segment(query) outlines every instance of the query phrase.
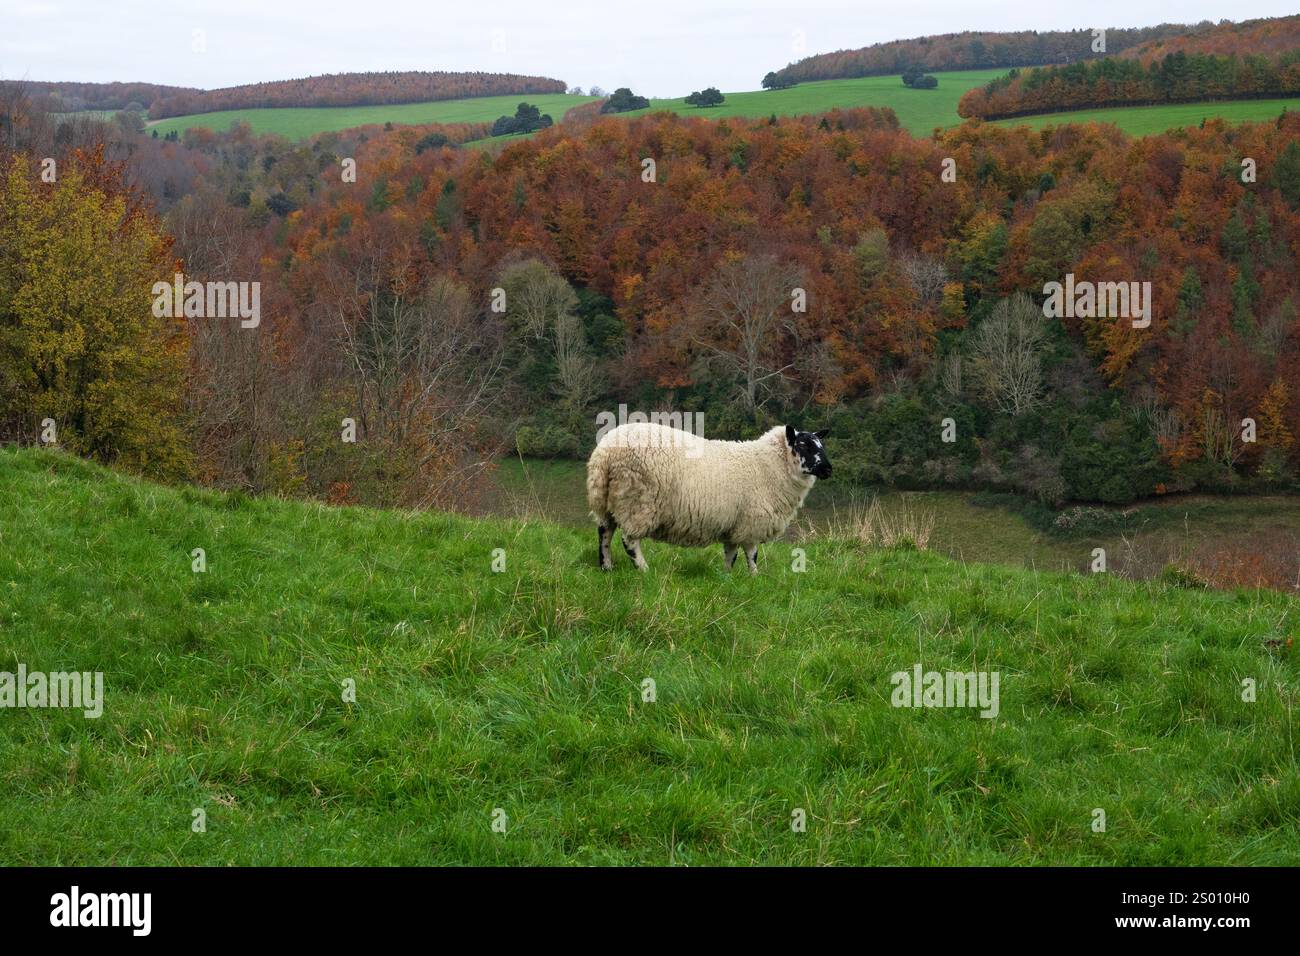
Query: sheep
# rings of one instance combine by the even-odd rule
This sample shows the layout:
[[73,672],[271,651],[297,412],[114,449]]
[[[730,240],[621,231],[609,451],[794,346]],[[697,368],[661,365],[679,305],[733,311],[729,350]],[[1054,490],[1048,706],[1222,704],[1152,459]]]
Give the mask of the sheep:
[[750,572],[757,573],[757,546],[782,536],[817,479],[830,477],[831,467],[823,442],[829,431],[802,432],[789,425],[777,426],[753,441],[710,441],[687,432],[651,422],[623,424],[607,433],[598,443],[587,464],[587,499],[599,536],[598,562],[601,569],[612,570],[611,544],[614,532],[621,527],[623,547],[639,571],[649,569],[640,547],[645,538],[696,548],[722,542],[726,569],[733,568],[738,547],[744,550]]

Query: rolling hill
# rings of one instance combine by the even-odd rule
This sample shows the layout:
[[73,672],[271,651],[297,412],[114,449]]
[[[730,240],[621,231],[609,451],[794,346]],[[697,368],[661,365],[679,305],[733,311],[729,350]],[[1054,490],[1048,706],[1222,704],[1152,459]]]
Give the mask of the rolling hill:
[[[789,544],[764,548],[760,577],[722,574],[719,554],[649,545],[650,573],[595,570],[595,534],[541,523],[346,509],[147,484],[55,452],[7,449],[0,463],[0,671],[101,671],[105,704],[98,720],[72,710],[7,709],[0,713],[0,783],[6,795],[0,851],[16,864],[942,864],[1294,864],[1300,861],[1300,785],[1293,725],[1298,673],[1295,599],[1269,592],[1221,593],[959,563],[906,547],[874,551],[851,539],[806,540],[807,571],[793,573]],[[974,710],[891,707],[893,673],[924,669],[1000,673],[998,716],[984,720]],[[1242,679],[1257,681],[1257,700],[1242,701]],[[206,572],[192,571],[192,550],[206,550]],[[806,811],[807,832],[791,829],[794,811]]]
[[1199,125],[1204,120],[1221,118],[1230,124],[1273,121],[1284,111],[1300,112],[1300,98],[1284,98],[1168,104],[1155,106],[1117,107],[1051,113],[993,121],[995,125],[1026,125],[1036,129],[1073,123],[1100,123],[1113,124],[1129,135],[1138,137],[1164,132],[1168,130]]
[[[939,85],[934,91],[905,88],[896,75],[808,83],[782,90],[729,93],[721,106],[701,109],[687,105],[683,99],[652,99],[650,109],[617,115],[634,116],[660,109],[705,118],[803,115],[856,106],[884,106],[895,110],[902,126],[917,136],[929,135],[935,128],[949,128],[962,122],[955,109],[963,94],[1003,74],[999,69],[938,73]],[[557,94],[491,97],[386,106],[235,110],[173,118],[150,124],[149,129],[163,134],[196,126],[216,130],[226,129],[235,121],[248,122],[256,134],[279,134],[293,139],[370,124],[410,124],[490,122],[502,115],[511,114],[521,99],[534,104],[559,121],[567,110],[593,101],[593,97]],[[1272,119],[1285,107],[1300,108],[1300,100],[1246,100],[1211,103],[1113,109],[1043,115],[1020,120],[1036,127],[1070,122],[1109,121],[1130,135],[1140,136],[1218,116],[1234,123]],[[521,138],[514,136],[476,141],[475,146],[497,146]]]
[[1069,111],[1300,97],[1300,15],[1291,17],[1222,25],[1166,41],[1153,41],[1115,56],[1062,66],[1055,65],[1012,71],[964,94],[958,107],[960,116],[992,120]]
[[563,81],[544,77],[479,72],[411,71],[330,74],[194,92],[182,91],[156,98],[149,106],[149,116],[154,119],[227,110],[273,108],[346,107],[401,104],[520,94],[540,95],[564,93],[567,88]]
[[191,126],[223,131],[235,122],[248,122],[254,133],[281,135],[291,139],[305,138],[318,133],[384,123],[418,125],[451,123],[491,122],[503,115],[513,115],[519,102],[526,100],[558,120],[568,109],[592,101],[592,97],[560,94],[520,94],[403,104],[344,107],[317,107],[233,110],[178,117],[151,123],[148,129],[158,131],[160,136],[172,131],[182,132]]
[[[1088,28],[1063,31],[971,31],[890,41],[856,49],[842,50],[809,56],[774,72],[773,78],[780,82],[792,83],[901,73],[906,67],[918,67],[928,72],[1020,67],[1034,65],[1071,63],[1103,55],[1092,51],[1093,29]],[[1146,43],[1179,36],[1195,28],[1179,24],[1162,24],[1151,28],[1106,28],[1107,49],[1113,53]]]
[[787,89],[728,93],[724,103],[717,107],[697,108],[686,104],[684,99],[652,99],[650,109],[619,114],[627,117],[664,109],[684,115],[717,118],[731,116],[754,117],[816,114],[839,108],[867,106],[887,107],[894,110],[902,126],[916,135],[928,135],[936,127],[947,127],[957,122],[956,105],[966,90],[983,84],[1001,74],[1002,70],[974,70],[939,74],[939,86],[931,91],[906,88],[897,75],[811,82]]
[[0,81],[0,93],[16,89],[37,100],[50,112],[114,111],[123,109],[134,103],[146,108],[156,99],[179,94],[196,94],[202,92],[198,89],[137,82],[92,83],[83,82]]
[[[938,89],[917,91],[903,86],[896,76],[810,83],[784,90],[730,93],[719,107],[700,109],[687,105],[683,99],[652,99],[650,109],[620,114],[629,117],[661,109],[706,118],[815,114],[838,108],[869,105],[893,107],[903,126],[917,135],[928,135],[936,126],[944,127],[957,124],[956,105],[963,93],[1002,74],[997,69],[943,74]],[[162,134],[196,126],[222,131],[235,121],[248,121],[256,133],[272,133],[296,138],[373,123],[413,124],[492,121],[502,115],[511,114],[522,98],[559,120],[568,109],[593,101],[592,97],[557,95],[489,97],[394,106],[230,111],[179,117],[150,124]]]

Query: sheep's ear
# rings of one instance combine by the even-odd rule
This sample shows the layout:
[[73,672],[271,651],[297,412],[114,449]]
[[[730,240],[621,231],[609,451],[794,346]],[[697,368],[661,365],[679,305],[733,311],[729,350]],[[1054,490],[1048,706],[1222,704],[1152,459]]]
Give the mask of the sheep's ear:
[[786,440],[788,445],[793,448],[796,441],[797,431],[792,425],[786,424]]
[[824,439],[828,436],[830,432],[829,428],[814,432],[814,435],[819,439]]

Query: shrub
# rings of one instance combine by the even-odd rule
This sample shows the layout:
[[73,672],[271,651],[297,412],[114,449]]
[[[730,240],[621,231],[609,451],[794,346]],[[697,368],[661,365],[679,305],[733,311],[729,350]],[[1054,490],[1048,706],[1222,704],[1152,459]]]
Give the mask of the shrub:
[[450,141],[446,134],[438,131],[434,131],[427,134],[415,142],[415,151],[417,155],[427,150],[439,148],[449,145]]
[[580,445],[578,438],[558,425],[550,423],[539,425],[521,425],[517,431],[515,443],[518,453],[525,457],[548,459],[578,457]]
[[636,95],[627,87],[616,89],[601,107],[601,113],[616,113],[648,108],[651,102],[645,97]]
[[1161,571],[1160,580],[1167,585],[1180,588],[1202,590],[1208,588],[1208,583],[1196,572],[1184,566],[1175,563],[1166,565]]
[[1134,509],[1119,511],[1090,506],[1078,506],[1061,511],[1053,520],[1051,530],[1055,533],[1065,535],[1086,536],[1128,529],[1134,525],[1138,512]]
[[1061,469],[1071,498],[1113,504],[1126,504],[1151,493],[1166,477],[1167,469],[1160,459],[1158,446],[1145,422],[1133,416],[1078,424],[1070,432],[1064,446]]

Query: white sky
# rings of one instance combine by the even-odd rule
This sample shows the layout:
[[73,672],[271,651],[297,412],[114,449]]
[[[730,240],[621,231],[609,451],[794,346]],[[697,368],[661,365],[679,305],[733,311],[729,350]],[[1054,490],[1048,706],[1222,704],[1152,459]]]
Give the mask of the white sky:
[[[763,75],[807,54],[862,47],[880,41],[964,30],[1067,29],[1277,16],[1297,13],[1295,0],[1181,0],[1178,4],[1133,0],[1095,0],[1089,4],[1016,0],[995,7],[964,0],[925,0],[911,4],[842,0],[485,0],[455,3],[409,0],[0,0],[0,79],[142,81],[209,88],[335,72],[378,70],[477,70],[550,76],[584,88],[629,86],[644,96],[677,96],[712,85],[731,92],[757,88]],[[206,52],[192,50],[195,30],[205,31]]]

